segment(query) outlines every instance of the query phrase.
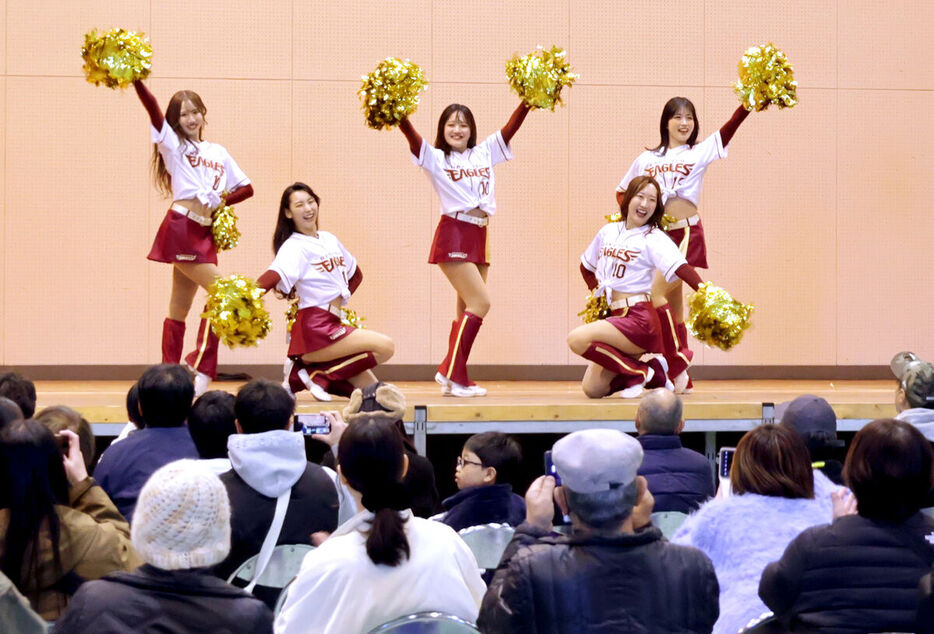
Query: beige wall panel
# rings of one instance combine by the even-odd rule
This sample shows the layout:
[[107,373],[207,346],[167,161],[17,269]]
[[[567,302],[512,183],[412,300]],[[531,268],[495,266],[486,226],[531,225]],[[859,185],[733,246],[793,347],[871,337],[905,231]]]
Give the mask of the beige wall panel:
[[934,152],[929,145],[918,143],[919,125],[918,113],[934,112],[934,93],[915,91],[840,91],[837,133],[839,198],[838,213],[838,294],[839,364],[886,364],[898,350],[912,350],[927,358],[934,358],[934,338],[930,335],[934,301],[930,271],[934,268],[934,251],[931,247],[934,219],[924,202],[930,197],[930,181]]
[[[834,213],[837,188],[835,168],[836,98],[833,90],[801,90],[802,107],[751,113],[729,145],[729,157],[712,165],[705,178],[700,210],[704,222],[710,270],[701,275],[728,290],[739,300],[756,305],[752,327],[738,346],[727,352],[712,348],[699,350],[698,364],[711,365],[832,365],[836,363],[836,263],[834,247],[837,226]],[[738,103],[729,88],[709,89],[702,119],[706,135],[721,125]]]
[[[497,212],[490,225],[491,263],[489,286],[492,308],[471,355],[471,362],[491,364],[564,363],[566,326],[564,315],[567,279],[566,252],[567,162],[566,155],[569,108],[554,112],[531,112],[513,141],[514,160],[496,167]],[[482,140],[506,122],[517,102],[505,94],[502,87],[453,84],[436,85],[432,95],[435,117],[450,101],[470,105],[478,124],[478,140]],[[431,357],[423,362],[438,363],[445,354],[450,323],[454,316],[455,293],[437,268],[431,266],[432,292]],[[437,197],[432,193],[431,232],[437,223],[439,206]],[[426,261],[431,236],[419,248],[419,261]],[[430,184],[423,175],[418,175],[419,186],[429,190]]]
[[[224,275],[235,273],[257,277],[272,260],[271,241],[282,187],[290,182],[292,131],[292,88],[289,81],[184,80],[160,78],[151,82],[151,88],[164,108],[173,93],[182,89],[192,89],[201,96],[208,110],[205,138],[226,148],[251,180],[255,191],[254,197],[236,205],[241,238],[237,248],[219,254],[219,267]],[[272,334],[257,347],[230,349],[222,346],[219,358],[220,364],[241,363],[274,363],[282,357],[285,326],[285,303],[270,296],[266,303],[274,322]],[[160,359],[160,335],[170,293],[171,266],[154,262],[151,267],[154,282],[148,295],[153,309],[150,315],[151,330],[156,334],[147,342],[150,359]],[[158,197],[153,189],[148,239],[153,238],[170,202]],[[199,292],[188,318],[188,346],[193,346],[205,295]],[[146,124],[142,107],[138,105],[143,121],[140,126],[144,131]],[[140,156],[133,159],[143,164],[148,156]]]
[[6,62],[6,49],[7,37],[6,33],[7,27],[7,4],[6,0],[0,0],[0,74],[5,75],[7,71]]
[[878,89],[931,90],[934,86],[934,69],[928,62],[931,31],[934,24],[934,3],[923,0],[895,0],[891,3],[877,0],[851,0],[842,2],[838,17],[839,67],[839,87],[845,89],[871,88]]
[[[410,59],[422,67],[430,81],[434,80],[431,64],[431,0],[417,0],[388,4],[379,0],[364,0],[359,2],[333,3],[295,1],[291,31],[293,55],[293,77],[297,79],[332,80],[350,80],[357,82],[360,76],[371,71],[380,60],[391,56]],[[282,40],[289,35],[287,26]]]
[[54,75],[83,76],[80,51],[84,41],[84,34],[93,29],[104,31],[118,27],[133,30],[147,31],[150,23],[149,0],[37,0],[6,2],[6,50],[9,51],[6,72],[12,75]]
[[711,87],[728,86],[737,79],[737,65],[747,47],[771,42],[785,53],[795,69],[795,77],[801,87],[833,88],[837,84],[837,0],[814,2],[810,0],[791,0],[787,2],[753,3],[743,0],[720,0],[705,4],[706,10],[705,23],[706,27],[705,48],[706,84]]
[[[358,260],[365,279],[349,305],[366,318],[365,326],[392,337],[397,347],[392,363],[424,363],[429,356],[429,267],[425,264],[432,231],[428,184],[411,161],[405,138],[397,130],[375,131],[367,128],[361,111],[356,107],[355,83],[296,82],[294,86],[295,121],[293,177],[310,185],[322,199],[321,214],[323,228],[334,233]],[[414,121],[425,133],[428,128],[421,116]],[[430,103],[426,100],[421,110],[430,112]],[[276,188],[280,193],[286,183],[280,183]]]
[[704,3],[687,0],[677,0],[661,3],[650,0],[622,3],[610,3],[600,0],[584,0],[573,3],[570,19],[569,57],[584,84],[672,86],[699,86],[703,84],[704,60]]
[[569,49],[568,0],[544,0],[537,2],[522,0],[484,0],[468,2],[452,2],[445,0],[434,0],[432,11],[432,47],[434,68],[430,79],[437,82],[506,83],[505,62],[516,55],[525,55],[540,45],[546,48],[557,45],[569,50],[569,59],[576,68],[577,61],[574,49]]
[[[605,223],[605,216],[616,211],[615,189],[637,156],[647,147],[653,147],[659,143],[658,123],[664,103],[675,94],[685,95],[703,107],[703,90],[685,87],[637,87],[580,85],[573,88],[573,107],[569,109],[571,120],[569,154],[570,183],[567,270],[569,276],[567,318],[568,332],[582,323],[577,314],[583,309],[587,290],[579,272],[580,255]],[[582,359],[568,351],[569,363],[582,364]],[[698,116],[704,120],[702,111]]]
[[161,77],[197,77],[220,78],[286,79],[291,76],[291,23],[292,3],[275,0],[271,2],[232,2],[225,0],[200,0],[195,3],[185,0],[153,0],[151,4],[152,20],[153,65],[154,73]]
[[140,255],[148,247],[145,205],[146,175],[145,165],[128,165],[128,158],[146,153],[146,137],[126,132],[127,122],[135,119],[139,105],[118,93],[89,86],[81,78],[12,78],[7,78],[7,120],[17,124],[6,127],[6,157],[17,156],[19,161],[6,164],[6,190],[5,281],[6,363],[14,364],[140,363],[145,357],[141,342],[147,340],[147,269]]
[[5,290],[7,246],[5,241],[7,233],[6,226],[10,218],[7,210],[6,199],[6,138],[7,121],[6,116],[6,77],[0,75],[0,149],[0,200],[0,365],[5,364],[6,336],[6,308],[7,300],[5,294]]

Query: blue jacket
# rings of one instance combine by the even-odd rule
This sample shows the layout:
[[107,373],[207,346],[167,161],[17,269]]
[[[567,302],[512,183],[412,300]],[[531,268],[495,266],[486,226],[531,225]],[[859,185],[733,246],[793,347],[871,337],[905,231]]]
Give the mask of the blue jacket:
[[713,471],[709,462],[702,454],[683,447],[679,436],[646,434],[637,437],[644,450],[644,458],[638,474],[646,477],[649,490],[655,498],[654,512],[672,511],[690,513],[715,494]]
[[513,492],[512,487],[508,484],[494,484],[496,485],[469,487],[444,500],[442,505],[446,512],[442,521],[457,531],[472,526],[490,523],[505,523],[516,527],[525,520],[526,509],[524,499]]
[[118,443],[113,444],[104,451],[94,472],[94,478],[108,495],[128,522],[131,522],[136,503],[141,490],[151,475],[159,468],[171,462],[184,458],[198,459],[199,455],[186,426],[166,428],[147,428],[134,432]]

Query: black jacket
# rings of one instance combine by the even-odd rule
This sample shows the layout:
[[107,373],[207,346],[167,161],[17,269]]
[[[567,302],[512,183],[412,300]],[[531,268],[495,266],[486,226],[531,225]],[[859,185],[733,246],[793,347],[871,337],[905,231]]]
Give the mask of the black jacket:
[[644,456],[638,474],[646,477],[649,489],[655,499],[654,512],[672,511],[690,513],[715,494],[713,471],[710,462],[700,453],[683,447],[679,436],[647,434],[637,438],[644,450]]
[[930,571],[934,558],[934,546],[927,540],[934,539],[934,520],[919,513],[900,524],[853,515],[841,517],[832,524],[808,528],[791,542],[780,560],[767,566],[760,580],[759,594],[765,604],[792,630],[843,633],[891,631],[916,631],[916,616],[921,595],[918,588],[921,578]]
[[[216,567],[216,574],[225,580],[241,563],[259,552],[273,519],[277,499],[265,496],[248,485],[235,471],[231,470],[219,476],[228,491],[231,510],[231,549],[227,558]],[[308,462],[304,473],[292,488],[289,504],[277,544],[311,544],[311,533],[319,531],[333,532],[337,526],[339,503],[334,483],[320,466]]]
[[226,633],[263,634],[273,632],[273,615],[261,601],[211,575],[206,569],[165,570],[145,565],[132,572],[120,572],[83,584],[73,598],[62,618],[55,623],[55,634],[123,634],[127,632],[169,634],[222,632]]
[[572,634],[613,632],[675,634],[693,632],[710,632],[718,616],[719,587],[711,561],[699,549],[667,543],[657,528],[649,527],[637,533],[608,538],[554,537],[523,522],[506,550],[483,601],[477,625],[485,633],[509,633]]
[[473,526],[491,523],[504,523],[514,526],[521,524],[525,518],[526,509],[524,499],[513,492],[510,484],[495,484],[493,485],[469,487],[444,500],[442,505],[446,512],[442,521],[457,531]]

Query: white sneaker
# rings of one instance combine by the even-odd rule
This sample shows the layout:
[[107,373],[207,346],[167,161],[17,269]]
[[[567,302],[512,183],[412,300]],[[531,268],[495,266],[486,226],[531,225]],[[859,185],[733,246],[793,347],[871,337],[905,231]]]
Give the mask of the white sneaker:
[[444,393],[445,396],[462,397],[468,398],[471,397],[481,397],[487,395],[487,389],[478,385],[464,386],[449,380],[448,391]]
[[194,398],[198,398],[208,391],[212,378],[202,372],[194,371]]
[[320,386],[311,380],[306,369],[302,369],[297,374],[311,394],[317,401],[326,402],[332,401],[332,396]]
[[624,389],[616,393],[616,396],[627,399],[636,398],[640,397],[644,391],[644,384],[650,382],[654,376],[654,368],[649,367],[646,377],[643,383],[634,385]]
[[693,389],[688,388],[689,376],[687,370],[685,370],[673,379],[673,392],[680,394],[689,394],[693,392]]
[[283,372],[284,376],[282,386],[291,397],[293,401],[297,400],[296,394],[293,391],[289,379],[292,370],[294,366],[294,361],[288,357],[284,364]]
[[437,383],[441,386],[443,395],[450,395],[451,389],[450,387],[451,383],[449,379],[439,372],[436,372],[434,379]]

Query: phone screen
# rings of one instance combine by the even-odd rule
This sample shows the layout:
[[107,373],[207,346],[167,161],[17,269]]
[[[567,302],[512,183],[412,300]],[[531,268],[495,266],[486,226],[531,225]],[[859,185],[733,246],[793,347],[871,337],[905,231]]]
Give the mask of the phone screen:
[[544,462],[545,474],[553,476],[555,480],[556,486],[560,486],[561,484],[560,478],[554,465],[552,459],[552,450],[548,450],[544,452]]
[[330,431],[330,421],[322,414],[295,414],[293,421],[293,430],[301,432],[305,435],[320,434],[328,434]]
[[730,469],[735,451],[735,448],[731,447],[724,447],[720,449],[718,463],[719,461],[719,473],[720,479],[728,480],[730,476]]

